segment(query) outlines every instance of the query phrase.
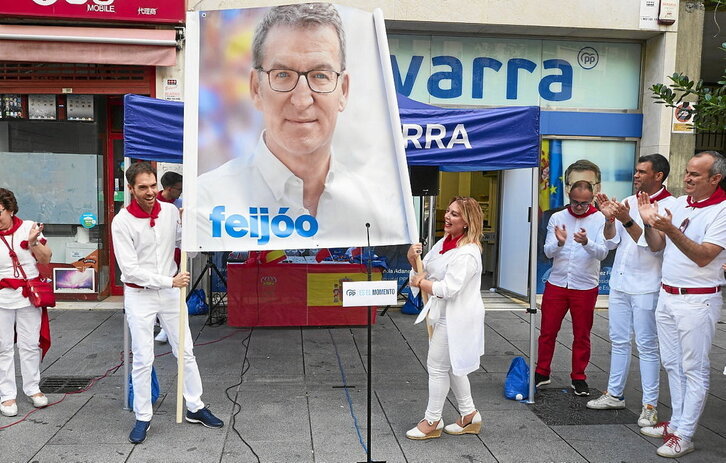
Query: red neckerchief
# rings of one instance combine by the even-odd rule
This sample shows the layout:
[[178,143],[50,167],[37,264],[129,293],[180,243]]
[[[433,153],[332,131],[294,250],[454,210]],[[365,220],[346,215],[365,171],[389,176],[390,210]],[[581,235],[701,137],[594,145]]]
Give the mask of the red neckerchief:
[[463,236],[463,232],[462,234],[457,237],[458,238],[454,238],[450,235],[447,235],[443,243],[442,249],[439,254],[444,254],[444,253],[453,249],[456,248],[458,242]]
[[691,196],[687,196],[687,207],[702,208],[713,205],[718,204],[726,200],[726,192],[719,187],[717,187],[716,191],[708,198],[704,200],[696,202],[692,200]]
[[584,218],[597,212],[599,210],[592,205],[590,205],[589,209],[584,213],[580,215],[576,215],[572,210],[570,205],[569,204],[566,208],[570,214],[576,218]]
[[163,202],[169,203],[173,203],[175,201],[168,199],[166,199],[163,194],[164,189],[157,194],[157,200]]
[[155,227],[155,221],[159,216],[161,208],[159,201],[154,201],[154,205],[150,214],[145,212],[134,198],[127,207],[127,211],[137,218],[150,218],[150,227]]
[[11,235],[22,225],[23,221],[16,216],[13,216],[12,219],[13,223],[9,229],[0,231],[0,235],[7,236]]
[[650,196],[650,202],[651,204],[655,202],[655,201],[659,201],[665,198],[672,196],[670,192],[664,187],[659,191],[659,192],[652,196]]

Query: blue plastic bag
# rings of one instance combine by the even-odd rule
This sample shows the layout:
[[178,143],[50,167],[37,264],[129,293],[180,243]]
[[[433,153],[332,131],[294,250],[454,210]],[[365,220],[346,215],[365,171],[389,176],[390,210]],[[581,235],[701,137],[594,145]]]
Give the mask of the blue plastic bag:
[[[152,404],[157,401],[160,395],[160,387],[158,379],[154,367],[152,367],[151,376],[151,398]],[[130,409],[133,409],[134,394],[133,387],[132,376],[133,375],[129,374],[128,381],[129,385],[128,400],[128,405]]]
[[417,315],[421,312],[423,305],[421,299],[421,293],[414,297],[409,291],[408,296],[404,304],[401,309],[401,313],[413,315]]
[[205,300],[206,299],[204,289],[194,289],[191,293],[187,299],[187,306],[189,315],[197,315],[208,314],[209,308]]
[[529,388],[529,368],[524,358],[520,356],[513,359],[510,365],[504,384],[504,397],[511,400],[522,400],[528,398]]

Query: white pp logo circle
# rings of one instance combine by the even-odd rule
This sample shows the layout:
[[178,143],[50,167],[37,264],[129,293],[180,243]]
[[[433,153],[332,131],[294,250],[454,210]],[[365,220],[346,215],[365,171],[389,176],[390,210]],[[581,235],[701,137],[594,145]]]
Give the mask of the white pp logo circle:
[[598,52],[594,48],[590,47],[584,47],[579,51],[578,56],[578,64],[584,69],[592,69],[598,64],[599,58]]

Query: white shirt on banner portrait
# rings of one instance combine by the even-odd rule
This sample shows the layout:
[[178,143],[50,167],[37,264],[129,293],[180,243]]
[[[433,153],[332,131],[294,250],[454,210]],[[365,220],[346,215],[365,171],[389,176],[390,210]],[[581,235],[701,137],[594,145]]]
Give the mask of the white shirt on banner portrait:
[[[198,177],[197,226],[197,242],[206,249],[220,250],[316,248],[321,240],[325,240],[325,247],[344,247],[366,245],[366,223],[371,224],[370,233],[371,244],[381,243],[388,233],[400,234],[407,229],[406,218],[403,214],[389,213],[390,201],[386,200],[386,185],[372,185],[340,162],[338,152],[331,153],[330,166],[315,217],[303,206],[303,183],[267,147],[261,134],[254,156],[249,159],[238,158]],[[255,217],[252,209],[260,216],[263,207],[267,213],[267,225]],[[295,224],[295,232],[286,228],[291,221]],[[290,218],[281,221],[281,215]],[[318,228],[310,231],[310,226]]]

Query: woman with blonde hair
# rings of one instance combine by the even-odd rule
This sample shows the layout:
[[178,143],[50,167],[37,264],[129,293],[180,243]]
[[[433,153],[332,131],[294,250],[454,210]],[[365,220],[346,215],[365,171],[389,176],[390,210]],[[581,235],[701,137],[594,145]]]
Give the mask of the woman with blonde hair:
[[[484,308],[480,292],[482,265],[481,256],[482,250],[481,243],[483,216],[479,203],[471,197],[454,197],[450,203],[444,216],[444,238],[438,241],[423,259],[424,271],[420,273],[411,272],[410,285],[413,291],[417,288],[429,295],[429,299],[416,322],[426,319],[433,330],[430,337],[427,364],[429,378],[429,393],[428,404],[424,419],[406,433],[406,438],[422,440],[440,437],[442,430],[449,434],[479,434],[481,427],[481,416],[474,406],[468,375],[479,368],[480,357],[484,352]],[[442,419],[443,408],[449,389],[454,391],[460,416],[455,423],[445,426]],[[422,251],[421,243],[411,245],[407,257],[412,266],[416,269],[416,259]]]

